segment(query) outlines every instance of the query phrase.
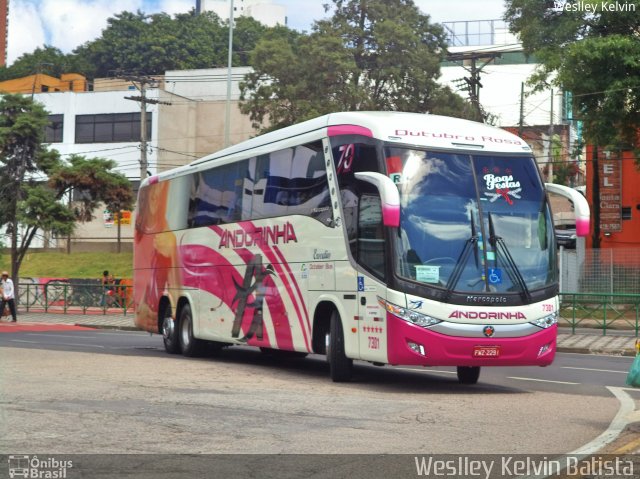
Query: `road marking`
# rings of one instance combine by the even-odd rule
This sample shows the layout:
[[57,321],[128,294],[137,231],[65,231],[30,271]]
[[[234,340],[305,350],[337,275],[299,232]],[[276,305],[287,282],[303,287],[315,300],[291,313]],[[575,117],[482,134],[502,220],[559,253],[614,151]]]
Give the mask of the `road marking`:
[[[633,422],[633,413],[635,409],[635,401],[624,390],[625,388],[606,386],[619,401],[620,407],[616,415],[606,430],[600,435],[580,448],[566,454],[566,456],[575,456],[578,462],[592,455],[597,453],[605,446],[616,440],[629,423]],[[557,477],[566,467],[566,465],[557,470],[553,469],[552,474],[545,476],[529,476],[529,479],[546,479],[552,477]],[[631,446],[637,445],[634,440]],[[615,455],[619,451],[614,451]],[[620,449],[626,449],[626,445],[625,447]]]
[[532,378],[518,377],[506,377],[509,379],[528,381],[542,382],[549,383],[561,384],[572,385],[578,385],[581,383],[574,382],[562,381],[548,380]]
[[151,336],[151,334],[143,331],[134,331],[118,330],[121,332],[116,333],[108,332],[104,332],[101,330],[96,330],[96,334],[103,335],[108,335],[121,336],[125,335],[138,336],[147,335]]
[[59,334],[31,333],[25,333],[29,336],[34,336],[55,337],[68,338],[72,337],[75,339],[96,339],[96,337],[94,336],[80,336],[74,335],[72,336]]
[[583,370],[588,371],[603,372],[607,372],[623,374],[627,374],[629,372],[625,371],[601,369],[583,368],[581,367],[560,367],[566,369]]
[[457,372],[453,371],[436,370],[430,369],[421,369],[401,368],[393,368],[395,369],[405,371],[419,372],[426,373],[436,373],[453,374],[457,374]]
[[17,340],[13,339],[9,341],[12,342],[26,343],[35,344],[41,344],[37,341],[33,341],[21,340]]
[[48,345],[59,346],[57,345],[64,346],[84,347],[88,347],[99,348],[103,349],[106,347],[102,345],[89,344],[83,343],[45,343]]
[[615,440],[618,436],[625,428],[630,421],[628,416],[635,410],[635,401],[623,389],[618,387],[606,386],[616,397],[620,403],[620,408],[607,429],[599,436],[587,444],[568,454],[573,455],[583,454],[588,455],[598,452],[601,448]]

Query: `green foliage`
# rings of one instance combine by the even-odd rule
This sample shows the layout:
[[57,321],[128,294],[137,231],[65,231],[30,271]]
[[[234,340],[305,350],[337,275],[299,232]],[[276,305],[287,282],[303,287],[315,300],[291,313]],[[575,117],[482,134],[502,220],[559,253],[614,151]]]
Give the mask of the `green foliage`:
[[42,73],[57,77],[59,78],[61,74],[73,72],[81,72],[86,70],[86,65],[83,65],[81,59],[74,55],[65,55],[57,48],[45,45],[41,48],[36,48],[32,53],[26,53],[21,56],[9,67],[4,66],[0,67],[0,81],[28,76],[38,73]]
[[[36,252],[27,253],[22,264],[20,276],[24,278],[33,277],[78,278],[100,278],[105,269],[109,270],[116,278],[132,278],[133,255],[129,251],[118,254],[112,254],[103,252],[89,253],[75,253],[69,254],[58,252]],[[10,262],[7,254],[0,255],[0,270],[10,270]]]
[[[111,76],[116,72],[132,72],[150,75],[160,75],[169,70],[208,68],[227,66],[229,25],[212,12],[205,12],[198,16],[193,9],[188,13],[172,16],[162,13],[148,15],[140,11],[134,13],[124,11],[107,20],[107,26],[100,37],[76,48],[72,54],[65,55],[59,49],[49,46],[44,46],[22,56],[9,67],[0,67],[0,81],[31,75],[39,72],[59,77],[63,73],[78,72],[90,78]],[[248,65],[249,53],[255,46],[258,40],[269,28],[249,17],[240,17],[234,21],[233,64],[237,66]]]
[[442,28],[431,23],[428,16],[422,15],[412,0],[332,0],[335,6],[333,18],[316,22],[310,35],[296,34],[287,29],[273,29],[262,36],[252,53],[250,61],[254,71],[241,86],[241,111],[249,115],[254,127],[263,131],[279,128],[334,111],[385,110],[438,113],[465,117],[474,116],[473,110],[465,108],[465,102],[450,90],[439,85],[436,80],[440,74],[439,66],[447,50]]
[[[121,175],[112,171],[115,162],[98,158],[90,159],[73,155],[68,162],[63,162],[57,152],[48,150],[42,144],[44,128],[47,122],[47,113],[42,106],[29,98],[19,95],[5,95],[0,100],[0,192],[7,199],[0,210],[0,227],[6,225],[11,239],[11,269],[15,278],[19,273],[20,265],[36,233],[41,230],[63,235],[73,231],[76,220],[85,221],[91,219],[91,212],[101,201],[112,207],[130,208],[133,203],[133,196],[129,182]],[[73,189],[79,189],[86,193],[83,200],[73,205],[60,201]],[[19,223],[21,227],[19,245],[16,227]]]
[[83,199],[72,205],[76,219],[80,221],[91,221],[93,212],[98,206],[103,201],[111,211],[119,211],[123,209],[131,209],[134,202],[133,194],[130,183],[123,175],[112,171],[116,165],[115,161],[98,158],[87,158],[77,155],[72,155],[65,164],[60,165],[51,172],[48,184],[57,194],[58,198],[71,193],[73,189],[79,190]]
[[[144,74],[163,74],[168,70],[177,70],[219,67],[227,65],[228,49],[228,25],[222,22],[218,16],[209,11],[197,16],[193,10],[189,13],[176,15],[172,17],[164,13],[147,15],[139,11],[137,13],[123,12],[108,19],[108,25],[100,37],[79,47],[74,52],[83,64],[91,65],[91,69],[85,72],[91,77],[107,77],[118,71],[133,72]],[[267,28],[253,19],[241,17],[235,22],[233,65],[247,65],[248,51],[254,47],[257,40]]]
[[33,185],[26,185],[23,190],[25,199],[18,203],[18,220],[21,225],[26,226],[28,230],[39,229],[52,232],[57,235],[66,235],[71,233],[74,229],[76,217],[71,210],[66,206],[59,202],[54,191],[46,186],[46,184],[37,184]]
[[[555,11],[550,8],[554,2],[535,0],[507,0],[505,19],[509,22],[511,30],[519,34],[527,53],[534,53],[542,64],[530,82],[538,88],[554,85],[572,92],[574,101],[574,116],[583,120],[587,141],[601,145],[618,145],[622,143],[635,148],[639,147],[637,130],[640,125],[640,44],[638,37],[640,30],[640,0],[629,0],[623,3],[628,6],[635,5],[635,11],[605,11],[601,7],[594,13],[582,9]],[[604,2],[582,2],[600,6]]]

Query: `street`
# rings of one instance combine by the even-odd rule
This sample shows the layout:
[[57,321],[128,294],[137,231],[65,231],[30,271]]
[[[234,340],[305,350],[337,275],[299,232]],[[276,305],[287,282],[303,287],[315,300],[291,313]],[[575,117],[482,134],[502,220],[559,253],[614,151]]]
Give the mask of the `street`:
[[165,354],[161,337],[139,332],[63,328],[40,331],[27,329],[0,335],[2,429],[0,436],[0,450],[4,454],[45,452],[49,454],[133,453],[254,454],[392,454],[473,454],[560,454],[578,450],[608,428],[622,404],[612,391],[639,400],[638,392],[622,389],[632,358],[559,353],[553,365],[546,368],[484,368],[476,386],[459,386],[452,368],[379,367],[358,362],[352,384],[331,383],[325,358],[313,355],[303,359],[276,359],[251,348],[226,348],[218,357],[191,359]]

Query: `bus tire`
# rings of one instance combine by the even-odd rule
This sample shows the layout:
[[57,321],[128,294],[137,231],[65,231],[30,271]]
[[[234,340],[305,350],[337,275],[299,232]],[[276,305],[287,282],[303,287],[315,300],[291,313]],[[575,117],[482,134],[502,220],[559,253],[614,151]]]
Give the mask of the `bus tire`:
[[177,321],[174,321],[172,317],[172,310],[170,305],[167,305],[163,311],[163,319],[161,324],[164,346],[167,353],[172,354],[180,354],[180,345],[178,335]]
[[480,373],[480,366],[471,367],[463,366],[457,366],[457,374],[458,380],[460,384],[476,384],[478,381]]
[[206,348],[206,342],[202,340],[198,339],[193,336],[193,323],[191,309],[189,304],[185,304],[180,310],[179,333],[179,341],[183,356],[192,357],[202,356]]
[[329,344],[329,349],[327,352],[330,368],[330,375],[333,382],[349,382],[352,376],[353,360],[346,357],[345,353],[343,329],[340,317],[337,311],[333,310],[330,321]]

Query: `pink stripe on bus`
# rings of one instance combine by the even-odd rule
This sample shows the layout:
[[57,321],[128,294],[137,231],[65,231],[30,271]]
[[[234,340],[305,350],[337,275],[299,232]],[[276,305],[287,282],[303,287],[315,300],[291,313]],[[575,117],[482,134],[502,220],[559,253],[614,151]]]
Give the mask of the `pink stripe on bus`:
[[355,125],[335,125],[328,127],[328,136],[330,137],[342,135],[358,135],[370,137],[373,137],[373,134],[371,130],[367,128]]
[[[301,315],[299,306],[288,280],[286,275],[283,270],[282,266],[278,259],[273,252],[271,248],[260,244],[260,249],[268,259],[276,270],[287,292],[296,312],[303,334],[304,343],[307,351],[311,351],[306,329]],[[255,225],[250,222],[243,222],[239,224],[246,232],[253,232]],[[287,264],[285,259],[282,264]],[[288,330],[289,334],[291,333],[290,327]]]
[[[221,299],[223,303],[233,311],[233,299],[235,295],[234,283],[241,285],[243,277],[231,263],[218,252],[208,247],[201,245],[184,245],[179,248],[183,269],[183,282],[185,286],[207,291]],[[252,308],[247,308],[242,318],[241,329],[245,335],[253,318]],[[263,328],[263,340],[258,340],[255,336],[249,340],[247,344],[258,346],[267,346],[271,345],[266,329]],[[233,323],[232,319],[226,326],[230,334]],[[203,266],[201,258],[207,258],[207,263]]]
[[[263,281],[263,285],[266,289],[267,293],[264,300],[269,310],[276,338],[276,346],[281,349],[290,350],[294,349],[291,329],[284,304],[283,300],[273,279],[271,276],[266,276]],[[248,250],[243,248],[235,250],[247,264],[255,256]],[[248,344],[252,344],[250,340]]]
[[289,263],[287,262],[279,248],[274,245],[273,249],[285,267],[293,285],[294,285],[299,299],[303,309],[304,315],[307,325],[308,331],[311,331],[311,325],[309,321],[309,317],[305,302],[297,280],[296,281],[295,276],[291,270]]

